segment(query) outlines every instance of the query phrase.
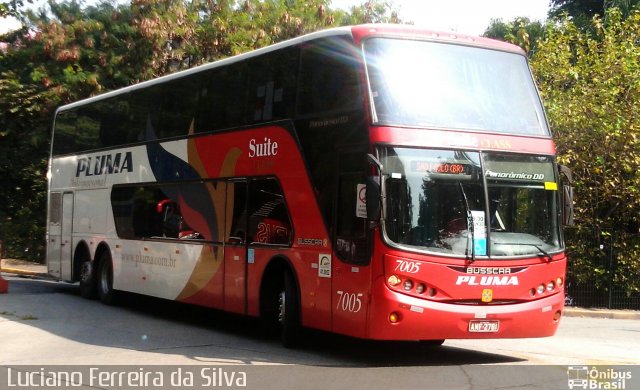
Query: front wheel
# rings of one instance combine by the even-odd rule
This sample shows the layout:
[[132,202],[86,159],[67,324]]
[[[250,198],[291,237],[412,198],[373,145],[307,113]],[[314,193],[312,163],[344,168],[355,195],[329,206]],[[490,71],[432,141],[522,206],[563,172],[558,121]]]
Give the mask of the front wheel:
[[285,347],[290,348],[298,346],[300,341],[300,333],[301,329],[299,296],[297,286],[294,278],[291,272],[285,272],[283,288],[279,295],[279,307],[278,320],[281,326],[281,335],[282,343]]
[[98,268],[98,294],[101,302],[108,305],[114,304],[116,300],[116,293],[113,287],[113,267],[111,258],[108,252],[103,252],[100,257]]

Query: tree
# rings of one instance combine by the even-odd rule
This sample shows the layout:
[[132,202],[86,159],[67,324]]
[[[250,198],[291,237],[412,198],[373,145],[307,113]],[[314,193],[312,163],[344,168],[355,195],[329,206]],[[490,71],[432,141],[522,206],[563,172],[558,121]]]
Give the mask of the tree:
[[342,20],[340,24],[345,25],[350,25],[366,23],[402,23],[402,22],[397,13],[393,8],[392,2],[386,1],[375,1],[369,0],[360,5],[351,7],[350,12],[342,15]]
[[623,17],[627,17],[639,4],[640,0],[550,0],[551,7],[548,14],[549,18],[556,19],[562,19],[563,15],[567,15],[573,19],[575,25],[581,28],[591,28],[591,21],[593,17],[597,15],[601,17],[606,17],[606,10],[616,8],[620,11]]
[[[625,19],[620,11],[614,8],[607,11],[606,20],[594,16],[592,28],[595,34],[581,30],[569,19],[563,19],[556,27],[548,25],[545,40],[540,42],[531,62],[558,145],[559,162],[573,168],[576,196],[576,219],[579,231],[596,231],[603,238],[615,231],[636,235],[640,226],[640,106],[640,48],[637,43],[640,39],[640,11],[634,11]],[[593,239],[579,233],[577,240],[568,243],[574,254],[574,266],[580,276],[597,275],[598,271],[589,262],[597,249]],[[639,273],[640,261],[634,254],[639,252],[640,246],[629,241],[625,252],[617,257],[618,264]],[[628,291],[640,291],[640,282],[621,273],[616,280],[624,284]]]
[[[17,16],[20,8],[24,6],[24,0],[12,0],[7,2],[0,2],[0,18],[11,16]],[[32,3],[34,0],[27,0],[27,3]]]
[[604,15],[604,9],[606,0],[551,0],[550,3],[551,7],[549,11],[549,17],[562,17],[566,12],[571,18],[584,17],[590,18],[596,15]]
[[535,51],[538,41],[544,36],[544,27],[542,22],[538,21],[532,21],[525,17],[518,17],[509,22],[504,22],[500,19],[492,19],[489,26],[482,35],[489,38],[497,39],[512,43],[519,46],[530,55]]
[[0,178],[3,185],[0,190],[3,201],[0,205],[0,238],[4,240],[9,256],[42,259],[44,248],[44,227],[46,203],[46,175],[50,123],[54,107],[107,90],[129,84],[137,74],[136,61],[127,61],[130,57],[127,48],[138,37],[133,34],[126,17],[108,3],[82,10],[78,2],[60,3],[51,2],[49,16],[28,12],[20,15],[26,27],[5,36],[3,40],[9,44],[0,57]]

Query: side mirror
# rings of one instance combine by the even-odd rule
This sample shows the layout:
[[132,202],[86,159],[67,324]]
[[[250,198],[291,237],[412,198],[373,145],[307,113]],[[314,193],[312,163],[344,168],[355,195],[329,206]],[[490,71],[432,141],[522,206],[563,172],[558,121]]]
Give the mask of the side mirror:
[[561,177],[560,181],[562,182],[562,192],[561,196],[563,216],[563,222],[562,220],[564,226],[574,226],[574,203],[573,205],[574,193],[572,171],[568,167],[563,165],[559,165],[558,167]]
[[381,216],[381,188],[378,179],[369,175],[366,180],[366,200],[367,218],[371,221],[378,222]]
[[562,185],[562,196],[563,218],[563,226],[574,226],[574,207],[573,203],[574,189],[571,185]]

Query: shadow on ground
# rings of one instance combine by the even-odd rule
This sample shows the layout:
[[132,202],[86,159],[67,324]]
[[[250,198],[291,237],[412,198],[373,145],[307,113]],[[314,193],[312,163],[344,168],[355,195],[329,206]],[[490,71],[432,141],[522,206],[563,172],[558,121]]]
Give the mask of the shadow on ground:
[[[32,314],[37,318],[27,324],[77,342],[136,350],[147,350],[156,353],[179,353],[196,360],[234,359],[241,362],[307,365],[323,367],[382,367],[441,366],[514,363],[524,360],[511,356],[481,352],[444,345],[436,347],[417,342],[397,342],[364,340],[305,329],[302,346],[294,350],[282,348],[278,339],[262,334],[259,320],[217,311],[134,294],[121,294],[117,307],[110,307],[79,297],[79,286],[39,279],[10,277],[10,293],[28,302],[29,296],[45,294],[54,306],[58,298],[63,301],[63,313],[58,313],[53,309],[49,312]],[[175,334],[178,339],[172,343],[140,344],[138,333],[134,335],[94,337],[82,330],[93,326],[110,326],[114,329],[131,328],[159,329],[157,333],[166,329],[168,334]],[[0,311],[0,317],[15,321],[16,316]],[[60,321],[69,321],[74,326],[63,326]]]

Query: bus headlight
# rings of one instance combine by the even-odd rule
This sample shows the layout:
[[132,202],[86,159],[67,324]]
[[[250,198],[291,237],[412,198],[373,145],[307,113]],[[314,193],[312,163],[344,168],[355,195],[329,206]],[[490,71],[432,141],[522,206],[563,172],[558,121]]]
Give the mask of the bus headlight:
[[387,281],[390,286],[394,287],[401,283],[401,279],[395,275],[391,275],[388,279]]

